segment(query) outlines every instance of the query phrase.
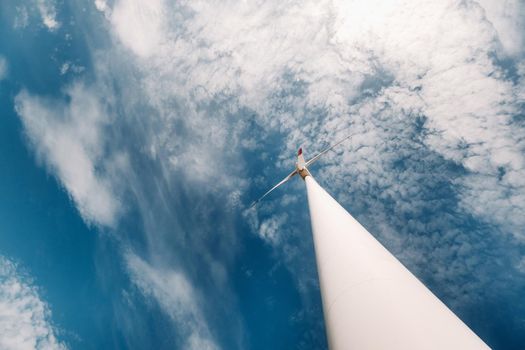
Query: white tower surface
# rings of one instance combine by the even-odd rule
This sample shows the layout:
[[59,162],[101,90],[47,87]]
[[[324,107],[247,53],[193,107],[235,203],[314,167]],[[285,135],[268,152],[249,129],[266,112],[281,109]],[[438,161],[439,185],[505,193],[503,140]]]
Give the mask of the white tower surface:
[[306,184],[315,248],[328,341],[331,350],[429,350],[451,350],[490,349],[487,345],[473,332],[338,203],[308,174],[304,178]]

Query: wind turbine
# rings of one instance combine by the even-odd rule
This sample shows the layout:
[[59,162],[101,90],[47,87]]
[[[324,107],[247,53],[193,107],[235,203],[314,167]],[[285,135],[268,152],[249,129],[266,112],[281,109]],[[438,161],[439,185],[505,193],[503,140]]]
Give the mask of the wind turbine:
[[323,155],[351,137],[351,135],[337,142],[326,149],[322,151],[309,160],[305,161],[303,153],[302,148],[299,148],[297,156],[296,169],[288,175],[282,180],[265,193],[258,199],[251,204],[250,209],[254,206],[273,191],[282,185],[287,182],[296,175],[299,174],[303,179],[310,174],[307,168],[309,166],[319,159]]
[[350,137],[346,137],[305,162],[301,147],[298,152],[295,170],[253,203],[252,207],[277,188],[299,174],[306,184],[309,207],[328,343],[331,350],[347,350],[352,349],[363,350],[433,350],[456,349],[461,350],[490,349],[487,345],[397,259],[315,181],[307,167],[329,151]]

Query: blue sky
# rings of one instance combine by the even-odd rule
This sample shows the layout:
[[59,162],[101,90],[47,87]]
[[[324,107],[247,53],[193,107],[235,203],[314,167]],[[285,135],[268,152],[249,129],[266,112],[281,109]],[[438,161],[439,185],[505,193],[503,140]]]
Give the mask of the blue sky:
[[0,132],[0,323],[11,332],[0,337],[1,348],[47,348],[318,349],[327,348],[304,185],[294,180],[252,210],[248,204],[291,171],[295,151],[301,144],[309,155],[350,134],[353,138],[310,169],[318,181],[484,340],[495,349],[520,349],[525,343],[525,233],[525,78],[524,5],[518,1],[379,1],[245,2],[93,1],[30,0],[0,4],[0,94],[2,113]]

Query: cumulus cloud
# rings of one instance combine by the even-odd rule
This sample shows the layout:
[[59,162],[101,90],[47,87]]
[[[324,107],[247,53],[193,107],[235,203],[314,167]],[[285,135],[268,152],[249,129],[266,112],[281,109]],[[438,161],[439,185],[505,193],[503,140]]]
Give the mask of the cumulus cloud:
[[18,274],[17,267],[14,263],[4,257],[0,257],[0,330],[0,347],[7,350],[40,349],[66,349],[66,345],[57,339],[56,330],[51,323],[51,312],[48,305],[40,298],[37,288],[33,285],[29,279]]
[[169,316],[176,325],[177,329],[185,340],[182,345],[183,349],[200,350],[214,350],[219,348],[212,338],[205,319],[199,305],[204,304],[200,300],[197,292],[182,272],[177,271],[170,267],[165,269],[153,267],[137,256],[131,253],[127,253],[125,257],[128,270],[131,276],[132,281],[146,298],[151,298],[158,303]]
[[107,168],[103,169],[104,146],[106,141],[104,134],[104,126],[108,121],[106,112],[96,93],[83,85],[77,84],[67,89],[66,94],[69,99],[67,103],[35,96],[23,90],[16,98],[16,109],[22,121],[28,138],[39,157],[57,177],[71,196],[83,218],[89,223],[111,226],[115,224],[121,206],[107,177]]

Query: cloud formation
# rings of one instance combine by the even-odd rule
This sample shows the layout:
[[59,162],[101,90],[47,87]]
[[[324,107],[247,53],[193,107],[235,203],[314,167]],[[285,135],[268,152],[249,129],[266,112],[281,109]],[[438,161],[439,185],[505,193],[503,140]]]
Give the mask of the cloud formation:
[[[329,190],[410,266],[436,285],[457,287],[441,290],[451,300],[463,297],[475,304],[476,292],[496,281],[500,286],[508,282],[491,268],[491,263],[521,269],[519,250],[507,249],[508,257],[490,256],[488,245],[500,252],[524,240],[523,230],[525,205],[523,115],[525,65],[522,58],[524,18],[522,5],[516,1],[507,2],[514,12],[495,1],[434,0],[265,2],[205,1],[181,2],[120,0],[113,3],[94,1],[112,44],[93,51],[95,81],[66,88],[65,98],[42,98],[23,92],[16,98],[18,111],[37,154],[64,185],[86,221],[114,227],[121,212],[120,195],[136,205],[148,244],[144,257],[127,259],[133,281],[144,293],[154,298],[184,328],[168,302],[167,286],[173,284],[205,293],[217,285],[224,287],[238,250],[237,213],[253,200],[242,195],[248,191],[263,192],[277,173],[287,174],[294,163],[290,158],[301,143],[309,154],[350,133],[353,138],[345,146],[324,158],[322,171],[312,171]],[[247,216],[254,232],[275,248],[276,255],[291,268],[301,291],[316,291],[312,257],[304,253],[312,242],[303,236],[309,220],[305,213],[290,215],[274,214],[283,211],[296,213],[302,195],[275,195]],[[209,335],[204,315],[184,332]],[[212,277],[209,284],[195,282],[192,277],[204,271]],[[220,216],[221,228],[207,221]],[[176,273],[164,267],[172,265],[181,267]],[[191,308],[183,314],[196,318]]]
[[[498,63],[508,52],[517,52],[507,43],[519,41],[523,20],[519,10],[511,19],[495,2],[483,2],[484,8],[474,1],[389,1],[308,3],[300,8],[287,3],[241,4],[224,3],[219,10],[214,3],[203,2],[181,5],[158,2],[147,8],[138,7],[134,2],[121,0],[116,4],[111,23],[117,38],[140,57],[151,56],[149,61],[136,63],[144,74],[145,91],[158,110],[164,113],[166,103],[176,96],[189,104],[213,100],[218,93],[236,97],[234,108],[245,107],[257,112],[256,118],[266,131],[289,133],[286,156],[303,140],[333,140],[333,127],[346,127],[352,120],[351,112],[371,103],[384,104],[386,108],[400,111],[393,120],[383,119],[384,124],[401,119],[414,120],[413,115],[424,115],[429,135],[423,141],[428,147],[469,170],[459,187],[464,207],[481,217],[509,227],[516,235],[523,222],[516,212],[523,209],[525,188],[517,175],[524,172],[522,128],[512,123],[513,117],[519,114],[523,97],[523,79],[512,82]],[[118,23],[134,23],[142,21],[155,30],[144,31],[153,37],[141,38]],[[363,99],[362,94],[369,84],[379,84],[376,94]],[[189,13],[174,24],[169,21],[167,13]],[[389,75],[390,88],[381,90],[381,75]],[[152,46],[147,49],[138,47],[142,42]],[[116,11],[128,21],[119,21]],[[273,23],[264,28],[260,23]],[[518,10],[522,5],[511,3]],[[491,184],[486,191],[483,183]]]
[[[142,58],[146,58],[154,53],[162,43],[163,39],[163,32],[162,28],[164,15],[163,0],[156,0],[145,2],[138,0],[136,1],[118,1],[112,9],[110,19],[116,33],[126,46],[130,48],[132,52]],[[97,8],[102,11],[107,11],[107,7],[104,3],[96,2]]]
[[[57,177],[64,187],[70,194],[80,213],[87,223],[108,226],[113,226],[116,222],[121,206],[107,178],[108,167],[103,168],[106,137],[104,133],[104,125],[108,123],[107,115],[103,105],[94,91],[87,88],[81,84],[77,84],[68,88],[64,93],[70,101],[63,103],[32,95],[24,90],[16,98],[15,102],[17,112],[20,116],[28,138],[38,157]],[[118,158],[110,160],[119,164]]]
[[499,1],[487,0],[479,0],[478,2],[484,10],[487,20],[491,22],[497,32],[498,38],[502,45],[507,55],[519,57],[524,53],[525,47],[525,37],[523,29],[524,25],[523,20],[525,16],[525,5],[522,1],[516,0]]
[[46,28],[51,31],[55,31],[60,27],[60,23],[56,20],[57,14],[55,0],[36,0],[36,5],[40,15],[42,22]]
[[199,306],[204,304],[200,299],[197,292],[191,284],[182,273],[176,271],[171,268],[155,268],[132,253],[128,253],[125,257],[132,281],[146,298],[150,298],[159,303],[163,310],[168,314],[175,324],[177,331],[184,340],[181,345],[181,348],[193,350],[215,350],[219,348],[212,338],[205,319]]
[[8,350],[58,349],[57,350],[67,349],[66,345],[59,341],[55,329],[51,323],[51,312],[48,305],[40,297],[37,289],[28,278],[19,275],[15,264],[4,257],[0,257],[0,330],[0,348]]

